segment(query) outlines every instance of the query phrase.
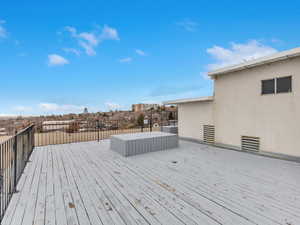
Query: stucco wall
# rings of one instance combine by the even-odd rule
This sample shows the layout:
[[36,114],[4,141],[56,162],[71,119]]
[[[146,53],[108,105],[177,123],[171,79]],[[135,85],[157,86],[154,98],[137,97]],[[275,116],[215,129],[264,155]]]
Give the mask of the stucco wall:
[[[255,136],[260,137],[261,143],[260,150],[291,155],[300,156],[300,57],[291,59],[233,73],[219,76],[215,81],[215,108],[214,113],[216,142],[226,144],[237,146],[241,146],[241,135]],[[292,74],[292,93],[288,93],[261,95],[261,80],[278,77],[288,76]]]
[[180,137],[191,138],[201,140],[203,140],[203,125],[206,124],[213,124],[213,102],[209,101],[205,101],[207,102],[196,102],[190,103],[178,104],[178,133]]

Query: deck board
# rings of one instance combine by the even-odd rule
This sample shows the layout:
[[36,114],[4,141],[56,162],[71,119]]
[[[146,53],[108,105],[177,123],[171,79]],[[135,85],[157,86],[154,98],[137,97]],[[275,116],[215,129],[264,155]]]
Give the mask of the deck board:
[[294,225],[300,224],[300,164],[296,163],[239,152],[220,149],[214,147],[184,141],[180,141],[180,148],[167,151],[156,152],[125,158],[109,149],[109,140],[98,142],[90,142],[48,146],[35,148],[20,180],[17,188],[19,192],[14,194],[1,225],[30,225],[34,224],[61,225],[111,225],[170,224],[174,225],[191,224],[215,225],[220,224],[242,224],[247,225],[256,224],[269,225],[273,224]]

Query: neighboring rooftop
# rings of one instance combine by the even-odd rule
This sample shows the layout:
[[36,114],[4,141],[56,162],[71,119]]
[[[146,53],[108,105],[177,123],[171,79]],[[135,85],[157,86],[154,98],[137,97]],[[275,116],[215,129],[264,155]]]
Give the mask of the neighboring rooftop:
[[291,50],[284,51],[267,56],[252,60],[239,64],[222,68],[209,72],[208,71],[208,75],[212,78],[216,77],[215,76],[243,70],[266,64],[284,60],[291,58],[298,57],[300,56],[300,46],[299,48],[289,49]]
[[125,158],[109,149],[109,140],[99,142],[90,142],[48,146],[35,148],[17,186],[18,192],[14,194],[1,225],[33,225],[49,224],[64,225],[68,224],[85,225],[109,225],[113,224],[124,225],[134,224],[139,225],[147,224],[156,225],[196,225],[200,224],[211,225],[234,225],[241,224],[246,225],[261,224],[265,225],[278,224],[293,225],[300,224],[300,163],[280,160],[183,141],[180,142],[180,148],[164,151],[156,152]]
[[171,104],[180,104],[185,103],[196,102],[200,102],[213,101],[213,96],[207,96],[205,97],[189,98],[184,99],[172,100],[166,101],[162,103],[166,105]]

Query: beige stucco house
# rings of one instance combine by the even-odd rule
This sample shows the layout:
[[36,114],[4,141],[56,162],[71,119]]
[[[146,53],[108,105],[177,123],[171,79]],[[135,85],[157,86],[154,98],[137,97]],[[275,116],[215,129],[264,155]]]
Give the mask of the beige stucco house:
[[178,131],[180,137],[201,141],[211,144],[248,151],[257,151],[263,154],[270,154],[284,157],[293,156],[300,157],[300,48],[296,48],[266,57],[213,71],[208,74],[214,81],[214,95],[209,97],[177,100],[164,102],[164,104],[174,104],[178,105]]

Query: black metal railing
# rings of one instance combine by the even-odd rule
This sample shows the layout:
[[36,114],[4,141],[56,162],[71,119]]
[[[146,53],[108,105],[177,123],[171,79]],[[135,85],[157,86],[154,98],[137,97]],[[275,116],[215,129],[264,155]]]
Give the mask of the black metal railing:
[[[102,121],[98,120],[86,121],[77,121],[45,121],[35,126],[35,146],[41,146],[57,144],[63,144],[81,142],[94,141],[98,141],[109,138],[112,135],[129,133],[146,132],[151,130],[149,125],[145,125],[143,128],[139,127],[133,127],[129,128],[122,126],[122,121]],[[152,128],[153,131],[158,131],[161,129],[157,126]]]
[[31,125],[17,133],[13,136],[4,142],[0,143],[0,221],[2,221],[5,211],[9,203],[13,193],[17,191],[16,189],[18,181],[34,148],[34,125]]
[[57,121],[45,121],[33,124],[13,135],[4,141],[0,139],[0,223],[2,220],[6,209],[13,195],[17,190],[17,185],[20,178],[32,152],[34,147],[58,144],[64,144],[80,142],[94,141],[98,141],[109,138],[112,135],[119,134],[143,132],[154,131],[160,131],[162,125],[170,125],[172,121],[166,120],[166,122],[160,121],[160,123],[156,122],[154,123],[151,118],[150,123],[128,127],[128,125],[121,120],[120,121],[102,120],[79,120]]

